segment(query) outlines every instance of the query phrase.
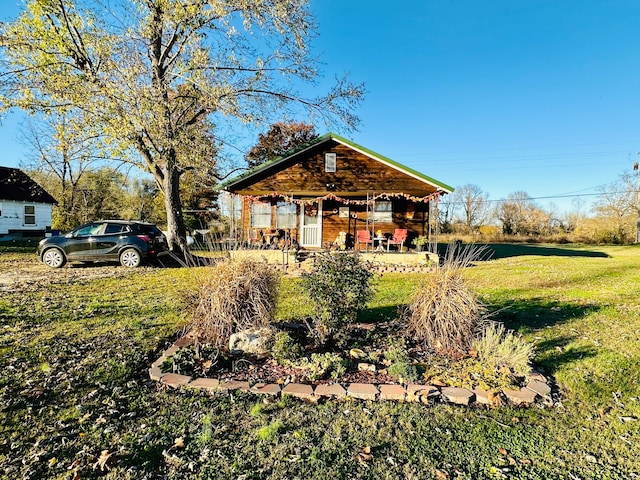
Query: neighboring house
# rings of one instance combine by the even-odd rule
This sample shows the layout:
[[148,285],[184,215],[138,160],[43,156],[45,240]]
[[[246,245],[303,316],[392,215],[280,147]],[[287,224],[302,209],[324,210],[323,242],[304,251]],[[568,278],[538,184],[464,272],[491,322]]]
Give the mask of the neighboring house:
[[51,231],[52,217],[52,206],[57,203],[53,197],[27,175],[19,169],[4,167],[0,167],[0,236],[12,233],[20,233],[43,234]]
[[286,155],[267,162],[237,177],[218,185],[216,188],[242,197],[241,236],[245,242],[270,241],[272,234],[281,239],[289,239],[303,247],[310,248],[340,244],[357,248],[357,231],[368,230],[373,237],[379,230],[389,239],[396,229],[407,229],[409,236],[404,244],[409,245],[412,239],[419,235],[430,237],[437,227],[437,203],[439,196],[452,192],[454,188],[354,143],[334,133],[328,133]]

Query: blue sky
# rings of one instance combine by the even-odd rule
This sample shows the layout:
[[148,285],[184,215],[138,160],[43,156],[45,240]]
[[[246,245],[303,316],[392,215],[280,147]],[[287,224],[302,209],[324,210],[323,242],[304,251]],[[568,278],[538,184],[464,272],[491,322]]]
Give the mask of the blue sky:
[[[613,182],[639,158],[640,144],[640,2],[633,0],[590,1],[586,0],[486,0],[401,0],[394,2],[378,0],[310,0],[319,24],[319,35],[312,45],[323,61],[320,88],[331,83],[335,74],[349,73],[353,81],[366,83],[367,95],[358,113],[363,122],[358,132],[339,132],[353,141],[451,185],[477,184],[495,201],[521,189],[547,207],[552,201],[560,211],[571,209],[571,198],[541,198],[580,194],[589,203],[598,186]],[[2,165],[16,166],[24,159],[21,145],[17,142],[17,115],[9,115],[0,126],[0,141],[3,147]],[[4,0],[0,8],[0,20],[13,19],[18,11],[19,0]]]
[[[535,197],[595,193],[594,187],[615,181],[620,173],[631,168],[640,150],[640,1],[539,0],[469,1],[455,0],[375,1],[313,0],[321,31],[315,47],[322,53],[326,71],[349,71],[354,80],[366,81],[368,93],[360,112],[363,123],[359,132],[349,134],[354,141],[454,186],[476,183],[494,199],[502,198],[520,189]],[[560,211],[571,208],[571,199],[540,199],[543,207],[554,201]]]

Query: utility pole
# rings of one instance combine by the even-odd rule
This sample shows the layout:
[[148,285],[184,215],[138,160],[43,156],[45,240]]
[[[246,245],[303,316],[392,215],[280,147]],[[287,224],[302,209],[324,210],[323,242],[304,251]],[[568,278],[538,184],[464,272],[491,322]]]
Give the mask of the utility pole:
[[636,243],[640,243],[640,167],[638,162],[634,162],[633,170],[638,172],[638,184],[636,194],[636,206],[637,210],[636,231]]

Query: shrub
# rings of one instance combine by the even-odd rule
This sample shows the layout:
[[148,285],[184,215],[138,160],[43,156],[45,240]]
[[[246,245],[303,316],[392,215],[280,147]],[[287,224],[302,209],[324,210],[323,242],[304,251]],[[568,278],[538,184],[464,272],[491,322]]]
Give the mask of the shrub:
[[395,380],[401,383],[409,383],[418,379],[418,371],[407,351],[404,343],[396,343],[387,348],[384,353],[384,357],[389,365],[387,371]]
[[302,285],[308,293],[314,305],[316,317],[315,328],[319,343],[324,343],[335,334],[345,329],[356,320],[358,312],[363,309],[373,293],[371,283],[373,275],[360,260],[359,256],[353,253],[340,252],[320,254],[316,261],[315,267],[312,272],[303,274]]
[[473,337],[481,323],[486,310],[476,295],[467,284],[462,271],[485,252],[483,248],[470,246],[461,248],[458,243],[450,243],[443,264],[426,276],[423,286],[418,289],[403,314],[403,320],[407,328],[407,334],[419,344],[432,348],[439,353],[455,357],[466,354],[470,348]]
[[312,354],[310,360],[306,366],[309,372],[308,375],[309,379],[313,381],[329,377],[333,379],[337,379],[344,375],[346,371],[346,360],[336,353],[327,352],[322,354],[318,353]]
[[286,332],[277,332],[274,338],[271,350],[272,357],[280,364],[285,365],[300,358],[304,354],[304,350],[301,344],[294,339]]
[[194,376],[208,376],[212,370],[222,364],[226,363],[227,359],[225,356],[220,354],[219,350],[208,344],[198,344],[200,345],[186,347],[179,349],[162,367],[164,371],[172,371],[176,373]]
[[473,349],[477,351],[478,359],[486,365],[499,370],[508,369],[517,376],[527,377],[530,371],[530,362],[533,358],[534,350],[532,345],[524,340],[520,335],[516,335],[511,331],[506,331],[503,324],[496,322],[489,322],[485,327],[480,337],[473,342]]
[[191,304],[193,311],[193,321],[191,329],[198,342],[211,344],[219,349],[228,349],[229,338],[232,334],[246,329],[266,326],[271,323],[276,301],[276,291],[279,280],[279,274],[266,264],[242,259],[231,259],[216,264],[197,277],[197,286],[193,293],[187,294],[187,301]]

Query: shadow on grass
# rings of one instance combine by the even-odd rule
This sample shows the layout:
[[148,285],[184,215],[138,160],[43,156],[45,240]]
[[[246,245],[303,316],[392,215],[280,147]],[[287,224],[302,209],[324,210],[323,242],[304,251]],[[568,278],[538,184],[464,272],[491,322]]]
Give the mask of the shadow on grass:
[[399,312],[403,306],[401,305],[390,305],[388,306],[378,307],[365,309],[358,314],[358,321],[365,323],[377,323],[389,321],[398,318],[400,314]]
[[536,344],[536,363],[544,368],[547,373],[553,374],[563,365],[579,362],[584,359],[598,355],[597,348],[590,346],[571,346],[576,337],[568,336],[562,336],[540,342]]
[[[568,247],[558,247],[535,244],[486,244],[487,250],[483,256],[483,260],[496,259],[523,256],[552,256],[575,257],[609,258],[609,255],[602,252],[585,250]],[[446,251],[446,245],[443,250]]]
[[522,333],[530,333],[548,327],[568,322],[585,316],[600,309],[598,305],[584,304],[562,303],[548,300],[544,298],[538,297],[511,301],[500,304],[494,304],[490,305],[490,311],[494,312],[492,319],[504,323],[506,328],[516,330]]

